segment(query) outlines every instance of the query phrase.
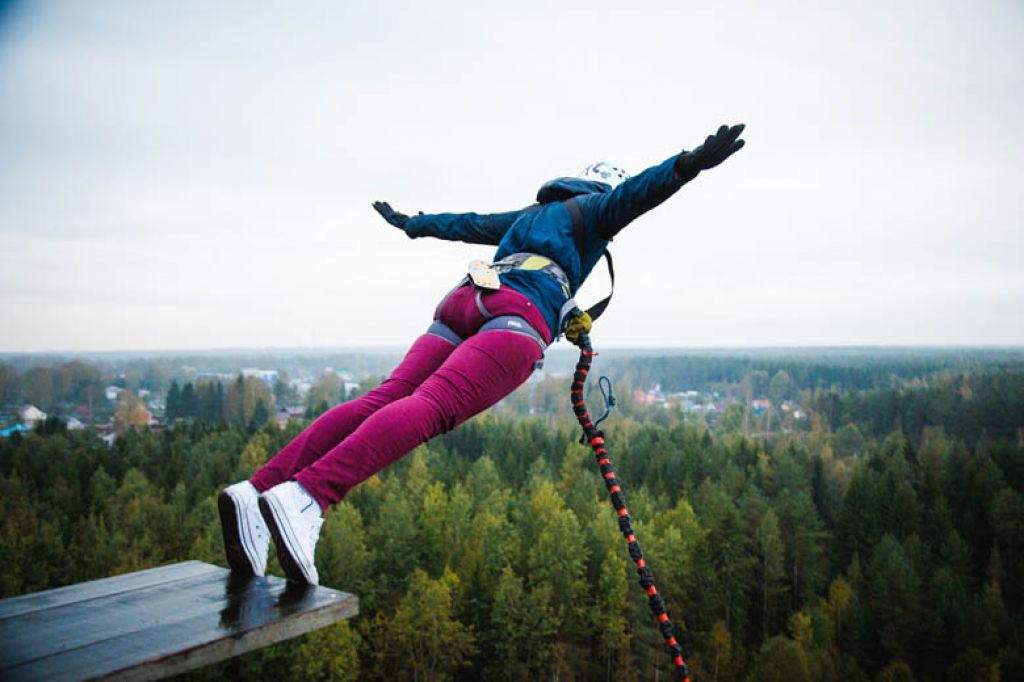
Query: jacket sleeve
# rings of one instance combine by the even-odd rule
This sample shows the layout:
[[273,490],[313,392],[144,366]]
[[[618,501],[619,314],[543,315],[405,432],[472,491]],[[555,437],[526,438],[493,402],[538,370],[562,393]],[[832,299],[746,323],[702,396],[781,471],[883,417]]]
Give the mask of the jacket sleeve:
[[406,224],[405,231],[410,238],[429,237],[452,241],[459,241],[476,244],[497,245],[522,211],[513,211],[504,213],[488,214],[464,213],[458,214],[451,213],[416,215],[411,217]]
[[611,192],[600,196],[594,203],[593,225],[599,237],[606,240],[611,239],[628,224],[643,214],[659,205],[680,189],[687,179],[675,174],[674,165],[678,155],[674,155],[660,164],[649,168],[639,174],[624,181]]

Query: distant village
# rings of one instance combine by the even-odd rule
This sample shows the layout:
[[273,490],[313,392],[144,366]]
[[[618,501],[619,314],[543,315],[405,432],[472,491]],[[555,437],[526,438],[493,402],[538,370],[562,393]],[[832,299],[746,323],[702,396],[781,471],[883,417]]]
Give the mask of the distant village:
[[[283,429],[291,420],[310,419],[329,407],[369,390],[375,383],[369,376],[357,377],[350,371],[325,368],[316,377],[308,373],[292,379],[273,369],[246,367],[236,373],[201,371],[190,372],[191,380],[181,385],[175,380],[167,391],[125,387],[124,377],[113,377],[114,382],[102,388],[101,399],[60,404],[50,413],[29,402],[0,407],[0,438],[28,432],[52,417],[71,432],[91,428],[109,445],[127,428],[145,428],[159,432],[171,423],[199,415],[188,414],[181,404],[185,394],[197,387],[231,387],[237,384],[258,388],[256,399],[266,409],[257,416],[262,421],[273,421]],[[687,417],[715,427],[730,408],[751,416],[777,418],[784,426],[807,420],[806,411],[792,401],[784,400],[778,405],[763,397],[744,400],[731,395],[693,390],[665,391],[659,383],[650,388],[634,388],[628,394],[635,406],[642,409],[664,408],[682,411]],[[511,397],[502,403],[506,409],[530,415],[552,410],[557,400],[538,398],[540,392],[558,392],[565,377],[538,372],[521,391],[523,398]],[[244,424],[253,416],[250,412],[242,420]],[[225,410],[222,396],[219,410]]]
[[[124,428],[118,422],[118,409],[133,403],[131,426],[157,431],[167,428],[168,424],[181,419],[168,416],[168,391],[158,392],[142,388],[134,389],[112,383],[102,388],[102,400],[79,404],[68,403],[49,413],[30,403],[0,406],[0,438],[28,432],[51,419],[70,431],[92,429],[110,446]],[[288,380],[285,395],[293,400],[280,406],[274,396],[280,392],[280,371],[255,368],[243,368],[236,374],[200,371],[194,373],[194,380],[188,384],[215,384],[228,385],[239,380],[258,382],[266,388],[266,396],[273,405],[272,419],[283,429],[290,420],[301,420],[310,416],[310,408],[304,404],[319,384],[328,383],[335,389],[339,399],[325,401],[335,405],[344,396],[353,395],[361,386],[348,371],[336,372],[328,366],[319,377],[304,377]]]
[[[677,392],[664,392],[659,384],[650,390],[634,389],[632,393],[633,400],[639,405],[648,406],[661,406],[665,408],[677,407],[687,413],[713,420],[715,415],[723,413],[732,405],[737,404],[737,399],[730,396],[723,396],[717,392],[703,393],[693,390]],[[807,418],[806,412],[790,400],[784,400],[777,408],[785,415],[802,422]],[[755,415],[761,416],[775,409],[771,401],[766,398],[757,398],[749,401],[749,406]]]

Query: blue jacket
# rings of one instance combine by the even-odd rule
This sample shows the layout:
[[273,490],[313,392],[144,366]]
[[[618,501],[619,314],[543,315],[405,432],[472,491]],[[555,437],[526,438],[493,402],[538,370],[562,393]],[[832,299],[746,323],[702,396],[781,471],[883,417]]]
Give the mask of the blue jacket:
[[[429,236],[446,240],[498,246],[494,261],[515,253],[528,252],[546,256],[561,266],[570,281],[571,293],[575,294],[602,256],[610,239],[633,220],[664,201],[686,182],[672,168],[677,157],[673,156],[662,163],[624,181],[613,190],[607,184],[575,178],[559,178],[546,184],[537,195],[539,203],[520,210],[496,214],[452,213],[412,216],[404,228],[410,238]],[[502,284],[527,295],[544,315],[554,338],[560,334],[558,315],[566,297],[553,277],[538,271],[516,270],[500,275]],[[571,218],[562,200],[574,196],[580,207],[584,226],[584,247],[581,255],[575,243]]]

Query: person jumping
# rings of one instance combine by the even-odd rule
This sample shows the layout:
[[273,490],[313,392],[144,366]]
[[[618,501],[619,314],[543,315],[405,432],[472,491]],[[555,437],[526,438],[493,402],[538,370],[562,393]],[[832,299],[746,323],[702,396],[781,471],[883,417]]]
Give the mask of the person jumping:
[[376,390],[326,411],[247,480],[226,487],[218,500],[228,564],[235,573],[264,576],[271,536],[276,544],[281,565],[288,579],[318,585],[314,552],[326,510],[359,484],[435,436],[447,432],[501,400],[526,381],[539,364],[548,345],[561,335],[575,294],[605,252],[609,241],[632,221],[663,202],[702,171],[717,166],[743,146],[743,124],[722,127],[692,151],[683,151],[631,178],[621,167],[602,162],[587,167],[578,177],[555,178],[540,188],[536,203],[522,210],[493,214],[443,214],[406,216],[382,201],[372,205],[385,220],[411,238],[427,237],[497,246],[494,263],[472,263],[469,274],[437,304],[432,325],[415,342],[393,373]]

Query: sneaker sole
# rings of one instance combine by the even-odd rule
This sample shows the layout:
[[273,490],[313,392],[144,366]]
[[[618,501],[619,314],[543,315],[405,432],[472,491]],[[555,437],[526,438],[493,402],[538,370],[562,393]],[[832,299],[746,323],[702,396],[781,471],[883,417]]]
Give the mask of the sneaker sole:
[[284,517],[283,510],[279,510],[275,500],[269,495],[262,495],[258,501],[261,513],[273,537],[275,544],[278,549],[278,560],[288,579],[293,581],[307,584],[316,585],[317,581],[307,575],[302,565],[295,557],[296,552],[292,548],[297,546],[292,540],[290,536],[294,534],[284,521],[279,527],[276,511]]
[[236,504],[233,499],[226,491],[222,491],[218,498],[218,507],[224,539],[224,545],[226,557],[232,572],[241,575],[255,576],[256,573],[244,549],[241,530],[241,525]]

